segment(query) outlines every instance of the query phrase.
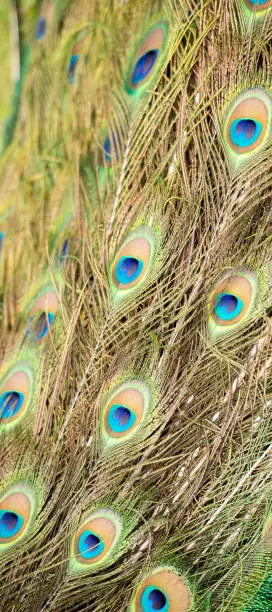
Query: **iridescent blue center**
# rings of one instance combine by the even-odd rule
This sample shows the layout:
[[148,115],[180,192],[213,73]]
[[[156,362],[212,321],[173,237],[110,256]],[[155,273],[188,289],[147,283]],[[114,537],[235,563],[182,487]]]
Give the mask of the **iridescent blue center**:
[[112,142],[113,145],[115,158],[118,160],[118,154],[116,140],[114,134],[111,135],[111,141],[110,138],[108,137],[107,137],[104,143],[103,148],[105,160],[108,164],[111,160],[112,155],[111,142]]
[[224,321],[231,321],[240,314],[244,306],[243,301],[238,297],[232,294],[226,293],[218,294],[214,308],[214,312],[218,318]]
[[79,54],[75,54],[71,56],[69,63],[68,73],[68,77],[70,84],[73,84],[75,81],[75,77],[76,67],[78,63],[79,59]]
[[138,278],[142,271],[143,267],[143,263],[140,259],[130,256],[125,256],[120,258],[116,267],[116,273],[115,271],[117,281],[121,284],[129,284]]
[[250,0],[250,3],[256,6],[260,6],[267,3],[267,0]]
[[7,391],[0,396],[0,419],[8,419],[15,416],[18,412],[23,404],[24,398],[24,394],[20,392],[16,391]]
[[230,129],[230,137],[232,141],[237,147],[246,148],[250,146],[255,143],[258,139],[262,131],[262,124],[258,121],[254,119],[248,118],[244,118],[240,119],[237,119],[232,122]]
[[54,314],[50,312],[42,312],[38,317],[38,318],[34,315],[30,316],[27,323],[26,338],[29,334],[34,335],[34,340],[38,341],[45,337],[48,332],[49,328],[52,324],[54,319]]
[[46,21],[45,17],[41,16],[38,21],[36,29],[36,38],[37,40],[41,40],[44,38],[46,31]]
[[141,599],[141,605],[144,612],[155,612],[153,611],[168,612],[169,610],[169,602],[167,597],[164,592],[160,589],[151,585],[146,587],[142,594]]
[[136,86],[143,80],[145,79],[153,68],[156,62],[158,55],[158,49],[154,49],[148,51],[139,58],[134,68],[132,75],[132,85]]
[[104,542],[94,533],[89,530],[85,530],[80,536],[78,542],[78,551],[81,556],[86,559],[92,559],[96,557],[102,553],[105,547]]
[[108,425],[111,430],[117,433],[123,433],[128,431],[134,424],[136,420],[136,415],[128,408],[124,406],[117,404],[111,405],[108,415]]
[[62,249],[60,255],[60,257],[61,261],[65,260],[66,256],[67,256],[69,247],[69,243],[68,239],[66,239],[63,244]]
[[3,245],[4,233],[2,232],[0,232],[0,256],[2,251]]
[[23,518],[18,514],[12,511],[6,510],[0,510],[0,538],[6,539],[16,535],[21,528],[23,524]]

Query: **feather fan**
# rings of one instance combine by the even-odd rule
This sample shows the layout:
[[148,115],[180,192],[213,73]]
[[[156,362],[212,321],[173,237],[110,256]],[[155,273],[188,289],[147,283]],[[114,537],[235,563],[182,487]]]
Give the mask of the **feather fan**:
[[4,136],[0,170],[0,286],[1,290],[0,377],[0,527],[1,609],[7,612],[81,611],[120,612],[255,612],[272,610],[272,440],[272,206],[272,1],[257,0],[62,0],[16,2],[8,14],[11,21],[16,17],[20,67]]

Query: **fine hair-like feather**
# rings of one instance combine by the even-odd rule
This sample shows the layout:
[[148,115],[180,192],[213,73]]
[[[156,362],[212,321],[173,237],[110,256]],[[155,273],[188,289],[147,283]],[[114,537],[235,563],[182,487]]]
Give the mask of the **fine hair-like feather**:
[[272,476],[271,351],[272,257],[271,252],[272,136],[272,3],[249,0],[91,0],[45,1],[22,4],[18,22],[22,66],[0,161],[0,283],[1,287],[0,452],[0,590],[2,610],[26,612],[85,610],[111,612],[271,611],[271,480]]

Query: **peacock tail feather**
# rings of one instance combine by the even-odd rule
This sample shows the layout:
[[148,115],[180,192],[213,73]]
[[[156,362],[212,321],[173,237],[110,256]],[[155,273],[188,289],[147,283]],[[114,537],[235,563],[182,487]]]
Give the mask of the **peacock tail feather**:
[[0,161],[0,460],[0,583],[1,609],[9,612],[78,611],[107,612],[254,612],[271,610],[272,563],[271,559],[272,305],[271,195],[272,155],[271,3],[258,0],[92,0],[22,1],[11,7],[8,17],[16,26],[19,64]]

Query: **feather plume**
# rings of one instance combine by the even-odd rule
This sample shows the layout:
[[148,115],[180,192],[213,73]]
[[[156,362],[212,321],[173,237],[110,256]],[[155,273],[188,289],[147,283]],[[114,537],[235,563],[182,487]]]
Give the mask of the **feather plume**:
[[1,453],[0,526],[1,606],[8,612],[78,611],[249,612],[271,609],[271,486],[272,478],[271,347],[272,261],[271,248],[272,104],[271,55],[272,25],[271,3],[258,0],[112,0],[31,2],[18,13],[23,67],[16,104],[10,111],[12,127],[0,161],[0,313],[0,421]]

